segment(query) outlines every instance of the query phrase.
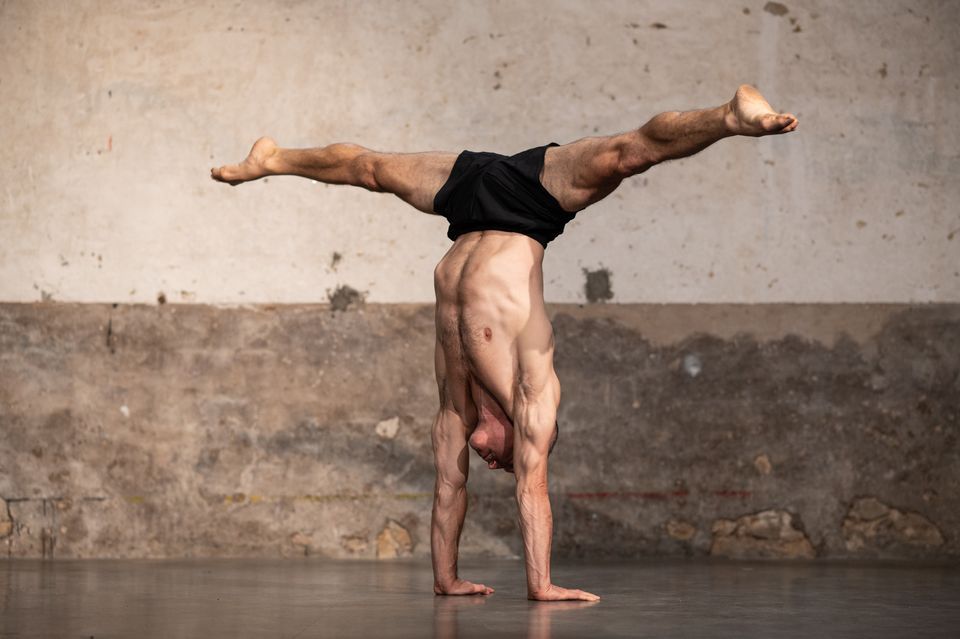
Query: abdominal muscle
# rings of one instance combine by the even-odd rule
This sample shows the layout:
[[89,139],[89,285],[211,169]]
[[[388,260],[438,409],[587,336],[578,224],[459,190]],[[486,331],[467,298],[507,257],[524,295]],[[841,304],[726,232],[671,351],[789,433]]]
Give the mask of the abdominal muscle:
[[[544,249],[538,242],[524,235],[500,231],[477,231],[460,236],[435,269],[438,319],[445,325],[448,341],[455,335],[474,399],[488,393],[502,406],[507,416],[512,416],[517,383],[531,374],[543,382],[554,376],[552,366],[553,333],[543,302],[542,263]],[[526,369],[545,367],[549,370],[530,371]]]

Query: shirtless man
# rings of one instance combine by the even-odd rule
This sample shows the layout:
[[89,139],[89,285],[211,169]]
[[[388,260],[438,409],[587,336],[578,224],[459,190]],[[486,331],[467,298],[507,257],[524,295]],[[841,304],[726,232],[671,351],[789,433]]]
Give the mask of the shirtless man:
[[444,215],[450,222],[449,237],[455,242],[435,269],[436,313],[436,372],[441,404],[432,431],[436,471],[431,538],[436,595],[490,594],[494,589],[459,578],[457,567],[458,545],[467,506],[468,447],[473,448],[491,468],[515,473],[520,526],[524,543],[528,598],[538,600],[598,600],[597,595],[552,584],[550,573],[552,518],[548,492],[547,457],[556,439],[560,384],[553,367],[553,332],[543,301],[542,261],[545,247],[577,212],[611,194],[625,178],[642,173],[660,162],[692,155],[724,137],[737,135],[756,136],[792,132],[799,123],[794,115],[775,112],[755,88],[743,84],[730,102],[716,108],[659,114],[638,129],[611,136],[587,137],[562,146],[553,144],[528,150],[510,157],[488,153],[380,153],[352,144],[339,143],[316,149],[281,149],[269,137],[258,140],[243,163],[211,169],[213,179],[234,185],[266,176],[296,175],[331,184],[346,184],[394,194],[424,213]]

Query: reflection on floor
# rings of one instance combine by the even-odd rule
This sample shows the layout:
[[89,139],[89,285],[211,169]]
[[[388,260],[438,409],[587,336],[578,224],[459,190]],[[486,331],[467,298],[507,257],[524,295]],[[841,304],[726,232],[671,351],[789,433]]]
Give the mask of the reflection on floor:
[[603,598],[596,604],[527,602],[522,561],[462,562],[461,575],[497,588],[490,597],[433,597],[429,561],[337,562],[318,560],[105,560],[71,561],[9,560],[0,565],[0,637],[167,637],[288,637],[440,637],[444,638],[493,637],[953,637],[960,636],[960,567],[943,565],[838,563],[763,563],[657,560],[615,563],[554,563],[554,582],[595,592]]

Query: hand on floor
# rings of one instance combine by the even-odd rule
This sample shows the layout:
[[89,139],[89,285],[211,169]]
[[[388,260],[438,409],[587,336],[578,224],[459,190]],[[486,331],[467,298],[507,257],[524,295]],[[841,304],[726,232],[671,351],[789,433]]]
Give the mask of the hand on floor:
[[569,600],[592,601],[597,601],[601,598],[596,595],[582,590],[568,589],[553,585],[551,585],[542,591],[528,593],[528,599],[540,601],[560,601]]

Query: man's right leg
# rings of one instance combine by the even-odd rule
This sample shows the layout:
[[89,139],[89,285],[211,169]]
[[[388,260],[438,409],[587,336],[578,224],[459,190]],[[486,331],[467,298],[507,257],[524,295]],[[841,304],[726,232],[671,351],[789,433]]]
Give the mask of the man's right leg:
[[326,183],[358,186],[372,191],[393,193],[419,210],[433,214],[433,199],[451,173],[457,154],[445,152],[403,153],[380,153],[354,144],[338,143],[319,148],[303,149],[285,149],[278,147],[271,138],[265,137],[257,140],[246,159],[240,163],[211,169],[212,179],[234,185],[272,175],[294,175]]
[[585,138],[572,143],[547,149],[542,179],[544,186],[567,211],[577,211],[602,199],[614,191],[625,178],[641,173],[659,163],[692,155],[723,138],[736,135],[755,136],[787,133],[797,128],[797,118],[790,113],[777,113],[756,89],[748,85],[741,85],[731,101],[718,107],[684,112],[667,112],[656,115],[640,128],[618,135]]

